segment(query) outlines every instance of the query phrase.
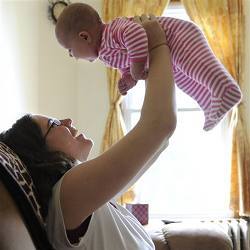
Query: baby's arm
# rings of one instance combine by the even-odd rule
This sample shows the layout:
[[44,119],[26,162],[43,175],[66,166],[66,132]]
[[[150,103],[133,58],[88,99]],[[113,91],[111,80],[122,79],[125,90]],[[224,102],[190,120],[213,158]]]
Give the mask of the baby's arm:
[[128,90],[135,86],[137,82],[137,80],[136,80],[131,76],[130,72],[130,68],[126,68],[124,69],[120,69],[121,74],[121,78],[118,83],[118,87],[119,91],[122,95],[126,95]]
[[[130,68],[120,69],[121,74],[121,78],[118,83],[118,87],[119,91],[122,95],[126,95],[128,90],[135,86],[137,82],[137,80],[142,79],[146,79],[147,77],[147,72],[145,69],[145,63],[143,62],[137,62],[131,64]],[[136,77],[133,76],[137,75],[136,76]]]

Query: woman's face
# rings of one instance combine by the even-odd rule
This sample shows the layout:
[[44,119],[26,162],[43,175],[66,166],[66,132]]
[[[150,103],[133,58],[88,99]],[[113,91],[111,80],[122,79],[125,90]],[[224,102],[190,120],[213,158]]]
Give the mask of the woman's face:
[[85,137],[81,132],[79,135],[77,130],[72,124],[72,119],[67,119],[59,120],[61,125],[52,124],[53,118],[48,117],[40,115],[33,115],[33,119],[37,122],[41,129],[44,136],[46,135],[45,139],[48,146],[50,150],[54,151],[58,151],[62,152],[71,157],[82,162],[87,160],[89,154],[93,145],[93,141]]

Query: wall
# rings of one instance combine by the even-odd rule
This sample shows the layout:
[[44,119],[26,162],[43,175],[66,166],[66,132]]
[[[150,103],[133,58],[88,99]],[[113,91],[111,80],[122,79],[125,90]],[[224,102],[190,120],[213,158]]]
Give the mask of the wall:
[[[96,156],[99,152],[107,116],[109,105],[107,89],[106,70],[103,64],[97,61],[93,63],[85,62],[81,60],[77,61],[75,59],[68,56],[68,52],[57,43],[54,33],[54,25],[47,17],[47,13],[48,1],[40,1],[40,19],[39,32],[40,36],[39,43],[39,109],[39,113],[46,114],[57,117],[71,117],[74,121],[76,127],[88,137],[92,138],[94,142],[94,146],[92,151],[90,157]],[[101,13],[101,0],[95,1],[85,1],[85,3],[89,3]]]
[[[106,121],[108,115],[109,107],[108,90],[106,73],[106,69],[102,63],[98,61],[91,63],[78,60],[77,64],[78,76],[77,80],[78,84],[77,91],[78,89],[78,105],[78,115],[77,113],[79,127],[83,129],[86,133],[86,135],[91,137],[95,141],[94,146],[90,157],[98,155],[100,151],[100,148],[104,132]],[[85,0],[84,2],[94,7],[98,12],[101,16],[101,7],[102,0]]]
[[[70,58],[67,51],[59,46],[54,35],[54,24],[48,18],[48,1],[42,0],[0,0],[0,43],[1,47],[0,74],[0,110],[1,116],[0,131],[7,128],[19,117],[24,113],[28,112],[33,113],[40,113],[60,118],[70,117],[74,120],[74,124],[81,131],[94,140],[95,144],[90,157],[97,155],[100,148],[109,106],[107,90],[106,73],[105,67],[99,62],[92,63],[87,63]],[[100,12],[101,6],[101,0],[88,2]]]
[[76,109],[77,111],[76,103],[77,69],[76,61],[69,57],[66,50],[62,49],[57,42],[54,33],[54,29],[55,27],[51,20],[48,19],[48,1],[40,1],[39,30],[39,84],[38,107],[39,113],[41,113],[59,118],[70,117],[74,120],[76,120]]
[[0,69],[0,112],[1,116],[0,131],[7,128],[21,115],[26,112],[37,112],[38,108],[37,93],[38,95],[38,81],[39,77],[38,70],[39,35],[38,24],[38,19],[39,7],[38,2],[33,1],[26,4],[20,1],[5,1],[6,0],[0,2],[0,46],[1,50]]

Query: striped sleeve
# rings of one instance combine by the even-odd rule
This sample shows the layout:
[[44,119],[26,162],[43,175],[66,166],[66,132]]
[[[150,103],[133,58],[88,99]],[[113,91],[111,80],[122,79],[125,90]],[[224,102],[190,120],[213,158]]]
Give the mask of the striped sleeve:
[[121,35],[122,35],[122,41],[123,41],[128,53],[130,61],[133,62],[145,62],[147,58],[148,52],[148,41],[146,32],[142,26],[132,21],[128,21],[130,22],[127,22],[125,27]]
[[125,67],[127,68],[120,68],[119,70],[122,76],[125,75],[130,74],[130,67]]

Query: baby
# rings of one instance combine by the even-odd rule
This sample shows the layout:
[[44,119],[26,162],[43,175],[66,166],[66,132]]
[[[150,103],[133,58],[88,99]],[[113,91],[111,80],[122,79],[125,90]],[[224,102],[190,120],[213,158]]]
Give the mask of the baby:
[[[121,76],[118,85],[120,93],[124,95],[131,88],[136,84],[138,80],[147,78],[148,58],[148,45],[147,36],[145,30],[131,18],[117,18],[107,24],[103,23],[97,11],[87,4],[79,3],[74,3],[65,8],[60,16],[56,25],[56,36],[58,41],[64,48],[68,50],[70,56],[87,60],[91,62],[98,58],[108,66],[119,69]],[[241,101],[241,92],[236,82],[214,55],[200,29],[194,23],[178,19],[167,17],[157,17],[158,22],[160,23],[166,34],[167,42],[171,52],[174,76],[176,85],[195,100],[204,112],[205,120],[203,128],[206,131],[210,130],[217,125],[229,110]]]

